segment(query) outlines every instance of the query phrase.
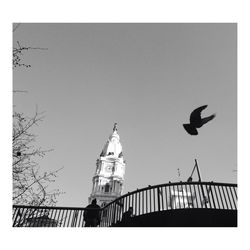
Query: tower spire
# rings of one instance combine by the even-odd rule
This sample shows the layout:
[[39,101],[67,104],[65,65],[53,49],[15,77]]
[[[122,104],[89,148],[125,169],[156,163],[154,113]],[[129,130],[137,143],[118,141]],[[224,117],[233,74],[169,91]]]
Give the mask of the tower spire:
[[117,131],[117,123],[114,123],[113,132]]

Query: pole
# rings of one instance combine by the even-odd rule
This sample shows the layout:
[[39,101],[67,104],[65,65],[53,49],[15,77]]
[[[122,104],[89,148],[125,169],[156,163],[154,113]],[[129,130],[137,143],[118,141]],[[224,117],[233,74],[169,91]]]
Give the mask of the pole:
[[196,167],[199,180],[200,183],[201,181],[201,177],[198,165],[196,158],[195,161],[195,167]]
[[[203,187],[202,183],[200,186],[201,186],[201,189],[204,202],[205,207],[207,208],[206,199],[205,193]],[[195,158],[195,167],[197,168],[197,172],[199,180],[200,183],[201,181],[201,177],[197,161]],[[202,206],[203,208],[203,204],[201,204]]]

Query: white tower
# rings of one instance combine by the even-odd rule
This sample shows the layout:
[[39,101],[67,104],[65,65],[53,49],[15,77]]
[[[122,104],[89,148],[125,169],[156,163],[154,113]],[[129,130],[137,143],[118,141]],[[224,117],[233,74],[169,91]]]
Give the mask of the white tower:
[[91,194],[89,198],[89,203],[94,199],[96,199],[98,204],[103,207],[104,206],[115,199],[121,196],[123,188],[125,169],[125,160],[123,159],[122,146],[120,142],[120,137],[117,132],[117,123],[114,124],[113,132],[110,136],[103,149],[96,163],[96,170],[93,179],[93,185]]

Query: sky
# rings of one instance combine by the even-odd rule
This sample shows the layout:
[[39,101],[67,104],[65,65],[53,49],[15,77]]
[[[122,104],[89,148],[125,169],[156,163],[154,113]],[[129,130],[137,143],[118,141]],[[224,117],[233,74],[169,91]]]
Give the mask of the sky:
[[[46,116],[44,120],[34,131],[38,136],[37,145],[47,149],[55,149],[42,159],[38,159],[41,171],[55,170],[63,167],[52,187],[59,188],[65,193],[58,198],[57,206],[86,206],[92,189],[92,180],[95,170],[95,163],[105,143],[112,131],[114,123],[118,122],[118,130],[123,148],[124,157],[127,163],[125,175],[124,193],[151,185],[182,180],[186,181],[192,171],[195,159],[197,159],[203,181],[213,181],[231,183],[237,183],[237,173],[233,170],[237,169],[237,24],[180,24],[168,23],[160,24],[82,24],[47,23],[33,24],[27,23],[20,25],[14,33],[13,42],[19,41],[24,46],[47,48],[47,50],[30,50],[23,54],[23,61],[33,66],[29,68],[16,68],[13,72],[13,89],[27,90],[27,93],[14,94],[14,103],[17,110],[29,115],[34,114],[37,105],[40,111],[45,111]],[[182,124],[187,123],[192,110],[204,104],[209,105],[201,114],[205,116],[216,113],[216,118],[199,129],[199,136],[190,136],[184,130]]]

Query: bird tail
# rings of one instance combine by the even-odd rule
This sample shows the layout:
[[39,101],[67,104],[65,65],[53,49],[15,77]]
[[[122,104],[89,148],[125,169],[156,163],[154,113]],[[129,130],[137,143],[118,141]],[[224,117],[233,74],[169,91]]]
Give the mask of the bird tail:
[[198,135],[198,132],[196,128],[190,124],[183,124],[184,129],[188,132],[186,133],[189,133],[191,135]]
[[211,120],[215,118],[216,114],[212,114],[211,116],[206,117],[202,119],[202,125],[203,125]]

